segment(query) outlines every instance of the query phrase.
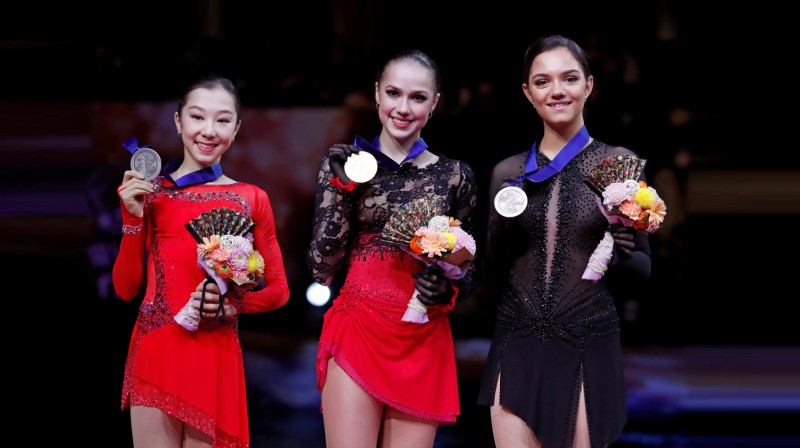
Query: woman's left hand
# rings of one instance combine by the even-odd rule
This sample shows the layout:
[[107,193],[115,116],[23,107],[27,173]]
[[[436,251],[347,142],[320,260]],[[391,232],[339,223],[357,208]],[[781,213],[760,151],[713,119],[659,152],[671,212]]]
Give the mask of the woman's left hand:
[[421,273],[411,274],[416,280],[415,287],[418,292],[417,298],[426,306],[449,303],[455,292],[449,280],[444,274],[443,268],[436,264],[429,264]]
[[614,240],[614,248],[619,256],[620,258],[627,259],[632,257],[635,246],[635,229],[621,225],[612,225],[610,228],[610,232]]

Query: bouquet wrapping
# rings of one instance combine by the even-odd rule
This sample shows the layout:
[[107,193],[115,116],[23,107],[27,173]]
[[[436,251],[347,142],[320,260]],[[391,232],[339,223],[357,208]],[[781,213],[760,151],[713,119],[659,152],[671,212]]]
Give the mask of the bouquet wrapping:
[[[462,229],[459,221],[442,213],[444,208],[441,199],[423,197],[403,205],[389,218],[382,231],[381,237],[383,241],[400,246],[406,252],[426,264],[436,264],[440,266],[448,279],[458,279],[464,276],[475,257],[476,245],[474,238]],[[427,308],[417,297],[420,291],[414,290],[402,320],[407,322],[428,323]]]
[[[257,285],[264,275],[264,261],[262,256],[253,246],[253,237],[250,231],[255,224],[250,217],[238,211],[225,208],[220,208],[203,213],[197,218],[184,225],[197,242],[197,265],[205,271],[207,277],[200,306],[202,310],[204,300],[205,286],[210,282],[216,283],[220,290],[220,305],[214,318],[224,318],[224,308],[221,300],[229,290],[229,283],[236,287],[247,290]],[[174,316],[175,321],[189,331],[194,331],[198,328],[200,319],[205,319],[200,311],[192,307],[191,300]]]
[[[601,211],[609,223],[631,227],[649,233],[655,232],[660,226],[666,216],[666,206],[655,189],[639,179],[647,161],[632,155],[618,155],[607,158],[598,164],[590,173],[585,182],[598,195],[596,199]],[[602,278],[607,269],[613,255],[613,236],[607,231],[590,258],[582,278],[595,282]]]

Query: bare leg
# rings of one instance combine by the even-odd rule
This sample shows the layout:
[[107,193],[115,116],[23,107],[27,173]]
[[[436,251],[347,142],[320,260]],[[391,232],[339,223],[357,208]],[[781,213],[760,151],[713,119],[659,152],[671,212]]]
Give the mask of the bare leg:
[[376,448],[384,409],[383,403],[375,399],[360,387],[331,357],[328,362],[326,379],[321,396],[327,448]]
[[588,420],[586,410],[584,390],[582,382],[579,400],[578,410],[576,418],[576,424],[573,444],[573,448],[590,448],[591,444],[589,435]]
[[525,421],[501,406],[499,402],[500,390],[500,378],[499,375],[494,399],[494,403],[490,408],[490,412],[493,434],[496,448],[541,448],[541,445],[533,432],[527,425]]
[[211,448],[213,444],[213,440],[212,437],[196,428],[188,425],[184,425],[183,448]]
[[383,430],[381,434],[381,442],[379,446],[382,448],[415,448],[432,447],[434,442],[439,423],[435,421],[424,419],[407,414],[393,408],[387,406],[383,423]]
[[182,445],[182,438],[184,423],[178,419],[169,415],[157,408],[142,406],[132,406],[130,410],[132,431],[134,448],[180,448]]

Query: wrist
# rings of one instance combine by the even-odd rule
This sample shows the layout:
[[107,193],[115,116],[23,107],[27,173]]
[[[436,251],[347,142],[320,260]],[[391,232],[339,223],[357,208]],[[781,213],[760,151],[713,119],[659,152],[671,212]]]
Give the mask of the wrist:
[[358,183],[348,179],[350,181],[346,184],[342,183],[341,179],[337,175],[331,178],[330,184],[342,190],[349,192],[353,191],[358,184]]
[[143,216],[138,216],[134,215],[128,211],[123,203],[121,206],[122,224],[122,232],[123,236],[138,236],[141,232],[143,225]]

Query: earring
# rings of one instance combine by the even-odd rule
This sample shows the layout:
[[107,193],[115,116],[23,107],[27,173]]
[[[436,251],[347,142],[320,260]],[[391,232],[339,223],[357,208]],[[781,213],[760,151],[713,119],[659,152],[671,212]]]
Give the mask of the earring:
[[380,103],[378,102],[376,102],[376,109],[379,109],[380,105]]
[[429,119],[432,118],[432,117],[434,110],[435,109],[431,109],[430,113],[429,111],[429,115],[428,117]]

